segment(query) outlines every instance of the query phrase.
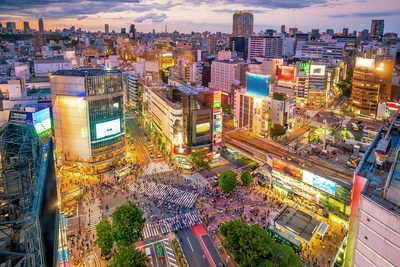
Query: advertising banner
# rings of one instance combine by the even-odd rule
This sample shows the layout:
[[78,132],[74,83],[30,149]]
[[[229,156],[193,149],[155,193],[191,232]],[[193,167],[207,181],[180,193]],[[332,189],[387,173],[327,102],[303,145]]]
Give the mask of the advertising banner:
[[247,73],[247,88],[246,86],[247,93],[258,97],[264,98],[268,96],[269,94],[269,90],[270,76],[268,75],[260,75],[251,73]]
[[296,67],[286,66],[279,66],[278,69],[278,83],[289,84],[295,84],[296,82]]
[[336,192],[336,183],[320,176],[316,174],[310,172],[306,170],[303,170],[303,182],[307,183],[334,196]]
[[274,157],[272,159],[272,168],[276,170],[280,171],[289,175],[295,178],[295,179],[300,180],[301,174],[301,169],[298,167],[287,162],[287,161]]
[[373,59],[357,57],[356,60],[356,67],[360,67],[375,68],[375,59]]
[[303,61],[298,63],[298,73],[304,75],[309,75],[310,71],[310,63],[308,62]]
[[310,75],[315,76],[325,76],[325,72],[326,68],[325,65],[311,65],[310,68]]
[[188,153],[188,147],[186,146],[181,146],[183,147],[178,146],[174,146],[174,154],[183,155],[188,155],[189,151]]

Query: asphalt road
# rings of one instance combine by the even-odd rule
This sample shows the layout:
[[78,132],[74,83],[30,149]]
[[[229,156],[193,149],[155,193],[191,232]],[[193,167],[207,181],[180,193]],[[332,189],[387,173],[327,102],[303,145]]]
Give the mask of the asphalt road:
[[185,229],[180,230],[177,234],[178,239],[182,239],[182,242],[180,241],[182,248],[188,262],[188,266],[193,267],[206,267],[210,266],[210,265],[207,260],[203,258],[205,254],[200,245],[199,241],[189,228],[185,228]]

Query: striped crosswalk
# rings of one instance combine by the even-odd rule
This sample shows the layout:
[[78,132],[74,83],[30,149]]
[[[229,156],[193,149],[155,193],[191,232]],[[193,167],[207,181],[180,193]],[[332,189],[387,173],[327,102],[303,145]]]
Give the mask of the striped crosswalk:
[[179,188],[176,188],[169,185],[146,181],[147,180],[138,180],[137,182],[129,186],[130,191],[138,194],[142,194],[147,197],[158,200],[161,200],[187,207],[192,207],[197,198],[198,195],[189,191],[185,191]]
[[163,244],[165,253],[165,255],[167,258],[170,266],[174,267],[178,267],[178,265],[176,257],[173,251],[173,247],[172,249],[171,244],[168,240],[163,240]]
[[161,162],[152,162],[143,168],[142,175],[150,175],[164,172],[171,171],[170,167],[168,165],[165,161]]
[[145,226],[143,229],[143,236],[145,239],[162,234],[167,234],[170,232],[176,231],[185,228],[201,223],[200,217],[195,210],[191,212],[176,216],[162,219],[155,222],[145,224]]
[[96,198],[93,202],[89,202],[85,207],[84,217],[85,219],[85,225],[86,231],[94,230],[96,227],[97,223],[101,220],[102,216],[98,198]]

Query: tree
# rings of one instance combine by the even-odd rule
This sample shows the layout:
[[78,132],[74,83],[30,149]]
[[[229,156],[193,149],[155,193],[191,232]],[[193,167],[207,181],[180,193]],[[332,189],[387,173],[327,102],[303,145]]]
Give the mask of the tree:
[[353,73],[352,72],[347,75],[346,79],[338,81],[340,82],[338,84],[337,82],[337,86],[341,91],[341,95],[346,97],[350,97],[352,92],[352,77]]
[[169,70],[165,71],[161,69],[160,69],[159,73],[161,78],[163,82],[163,83],[168,84],[168,75],[165,73],[170,71]]
[[163,143],[161,138],[159,138],[158,137],[157,142],[158,147],[161,147],[162,142]]
[[192,152],[190,156],[191,160],[196,168],[199,170],[202,170],[210,168],[211,160],[204,152]]
[[129,247],[124,247],[118,251],[118,252],[114,257],[112,261],[109,266],[110,267],[122,267],[129,266],[142,267],[146,267],[146,263],[148,259],[147,255],[131,246],[127,246]]
[[242,172],[241,176],[241,180],[245,186],[246,186],[252,183],[253,181],[253,176],[252,176],[250,171],[248,170],[244,170],[246,171]]
[[279,263],[279,266],[286,267],[291,267],[302,266],[302,262],[300,258],[293,252],[292,248],[285,244],[281,243],[275,245],[272,251],[273,259],[274,262]]
[[287,267],[302,267],[302,262],[300,257],[296,255],[290,247],[285,244],[278,244],[257,224],[250,226],[243,220],[234,220],[222,224],[219,230],[223,238],[224,247],[229,250],[237,262],[242,267],[250,267],[254,266],[269,267],[276,267],[280,266]]
[[144,227],[144,223],[146,219],[143,216],[144,212],[138,208],[136,204],[132,202],[128,204],[124,204],[116,208],[112,215],[113,224],[112,225],[112,232],[114,239],[117,243],[119,247],[132,245],[139,240],[142,236],[142,231]]
[[[244,220],[232,220],[221,225],[220,232],[222,234],[223,238],[224,247],[230,251],[239,265],[244,267],[259,266],[261,262],[272,259],[271,252],[274,242],[272,238],[268,236],[264,230],[258,225],[249,226]],[[264,264],[263,266],[269,266]]]
[[113,245],[113,238],[111,230],[112,229],[109,220],[105,219],[102,219],[96,226],[97,241],[102,255],[109,255],[111,252]]
[[219,184],[221,189],[226,192],[230,192],[236,188],[237,184],[237,177],[236,173],[231,170],[226,170],[222,172],[221,173],[219,179]]
[[278,124],[273,124],[271,127],[270,131],[270,135],[272,139],[275,139],[280,136],[285,134],[286,132],[286,130],[282,125]]

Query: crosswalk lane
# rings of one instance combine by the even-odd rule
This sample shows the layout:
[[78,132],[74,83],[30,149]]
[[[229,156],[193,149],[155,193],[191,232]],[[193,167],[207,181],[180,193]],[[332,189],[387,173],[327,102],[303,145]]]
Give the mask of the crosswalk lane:
[[197,224],[201,224],[202,222],[200,217],[196,211],[192,211],[184,214],[166,218],[153,222],[145,224],[143,231],[143,235],[144,239],[150,238],[159,235],[164,234],[185,228],[190,227]]
[[138,180],[137,182],[129,186],[130,192],[141,194],[153,199],[159,199],[190,208],[192,207],[197,198],[198,194],[187,191],[164,184],[160,184],[155,182],[151,182],[144,180]]
[[94,230],[96,227],[97,223],[101,220],[102,216],[102,213],[100,207],[100,203],[98,198],[96,198],[93,202],[89,202],[85,207],[84,217],[85,219],[85,225],[86,231]]
[[173,250],[168,240],[163,240],[163,244],[166,256],[170,265],[171,266],[178,267],[177,261],[173,252]]
[[150,175],[164,172],[171,171],[171,169],[165,161],[161,161],[163,162],[152,162],[143,168],[142,175]]

